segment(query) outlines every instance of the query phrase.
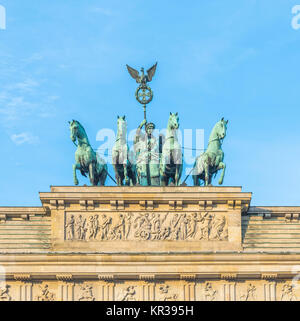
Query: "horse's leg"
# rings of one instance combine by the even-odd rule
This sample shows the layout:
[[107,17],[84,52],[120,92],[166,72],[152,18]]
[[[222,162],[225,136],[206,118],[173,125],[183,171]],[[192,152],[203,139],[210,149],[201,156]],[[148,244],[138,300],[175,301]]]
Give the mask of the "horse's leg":
[[102,171],[98,173],[98,185],[100,186],[104,186],[103,181],[103,175],[105,171],[102,169]]
[[97,185],[95,183],[95,163],[93,162],[92,161],[89,165],[89,176],[90,182],[93,186]]
[[101,165],[97,162],[96,161],[95,168],[95,176],[94,180],[95,182],[95,186],[99,186],[98,185],[100,181],[100,177],[101,171],[102,170]]
[[[172,178],[171,174],[172,176],[171,158],[171,154],[168,154],[166,158],[165,159],[164,170],[165,186],[169,186],[170,182],[170,179],[172,183],[171,177]],[[167,171],[167,165],[169,165],[169,169],[170,171],[168,175]]]
[[118,182],[118,186],[123,186],[124,184],[124,168],[121,163],[120,165],[119,163],[119,167],[118,171],[119,169],[118,176],[119,180]]
[[163,179],[164,183],[163,186],[168,186],[169,185],[169,181],[170,179],[167,174],[164,174]]
[[100,177],[98,173],[96,173],[95,176],[95,186],[98,186],[99,185]]
[[103,175],[105,175],[104,165],[97,164],[96,179],[96,181],[97,185],[102,186],[103,186]]
[[181,166],[177,164],[175,167],[175,169],[174,182],[175,186],[178,186],[179,184],[179,166]]
[[162,155],[160,167],[160,180],[161,186],[166,186],[165,175],[166,166],[165,157]]
[[78,179],[76,173],[77,168],[79,171],[80,167],[80,164],[78,163],[74,164],[73,165],[73,172],[74,184],[77,185],[79,184]]
[[209,165],[206,161],[204,164],[205,178],[205,186],[208,186],[209,184],[209,175],[210,177],[209,172]]
[[99,182],[101,182],[101,186],[105,186],[105,184],[108,174],[107,175],[107,170],[103,170],[101,177],[101,181]]
[[121,186],[125,185],[124,184],[123,180],[124,182],[124,173],[121,169],[121,173],[119,173],[119,181],[118,185]]
[[178,185],[180,184],[183,171],[183,165],[182,163],[183,155],[181,155],[181,162],[178,166]]
[[122,186],[122,182],[118,167],[119,153],[114,150],[113,149],[112,156],[112,162],[115,174],[116,181],[118,186]]
[[209,173],[208,186],[212,186],[211,181],[212,183],[212,175],[213,174]]
[[164,172],[166,171],[162,172],[161,171],[160,180],[161,186],[167,186],[168,184],[168,178],[166,173]]
[[174,178],[173,178],[175,186],[178,186],[179,176],[179,169],[178,158],[178,154],[177,150],[173,150],[172,153],[173,161],[175,168]]
[[196,175],[192,175],[193,182],[194,186],[199,186],[198,183],[198,176]]
[[175,178],[175,185],[178,186],[179,186],[182,173],[182,164],[180,163],[176,165]]
[[218,183],[220,184],[218,185],[222,185],[223,183],[224,176],[225,174],[226,164],[222,162],[220,162],[218,167],[218,171],[219,169],[223,169],[223,170],[221,174],[221,176]]
[[169,184],[170,177],[169,177],[165,171],[164,170],[162,177],[161,176],[162,180],[162,186],[168,186]]
[[103,168],[99,177],[99,180],[100,186],[104,186],[105,184],[106,179],[108,174],[107,173],[107,165],[103,165]]
[[134,165],[131,165],[131,181],[133,186],[135,186],[137,182],[136,177],[136,173],[134,169]]
[[126,162],[125,164],[123,164],[124,175],[125,181],[125,185],[129,186],[130,184],[130,180],[128,176],[128,170],[127,166],[128,166]]
[[132,182],[133,186],[136,186],[137,182],[137,180],[135,172],[133,172]]
[[120,183],[120,176],[118,172],[118,169],[117,164],[113,163],[113,166],[115,174],[116,181],[118,186],[122,185]]

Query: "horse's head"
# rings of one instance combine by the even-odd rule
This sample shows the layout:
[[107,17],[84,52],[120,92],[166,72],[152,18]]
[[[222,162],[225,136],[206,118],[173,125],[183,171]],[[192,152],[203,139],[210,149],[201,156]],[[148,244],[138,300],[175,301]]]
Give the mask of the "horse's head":
[[174,113],[172,113],[170,112],[169,120],[168,123],[168,127],[172,130],[177,130],[179,127],[179,119],[178,112]]
[[78,138],[79,126],[79,125],[77,121],[75,120],[71,120],[73,121],[69,122],[71,135],[70,134],[71,140],[75,143],[76,141],[77,136]]
[[228,120],[225,121],[223,117],[216,125],[215,128],[215,133],[217,136],[217,138],[221,140],[225,138],[227,129]]
[[75,143],[77,138],[79,143],[83,141],[84,141],[89,144],[87,136],[85,131],[83,127],[78,121],[74,120],[73,119],[70,123],[69,121],[70,126],[70,130],[71,134],[70,136],[72,141]]
[[120,117],[118,115],[117,118],[117,124],[118,136],[120,137],[124,137],[125,134],[126,136],[127,130],[127,124],[125,119],[126,117],[125,115]]

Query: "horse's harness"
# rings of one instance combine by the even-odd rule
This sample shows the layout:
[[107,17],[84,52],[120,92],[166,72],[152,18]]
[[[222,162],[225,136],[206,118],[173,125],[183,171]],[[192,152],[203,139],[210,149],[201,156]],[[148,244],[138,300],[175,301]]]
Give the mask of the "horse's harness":
[[218,141],[216,140],[220,141],[221,145],[223,142],[224,138],[222,138],[222,139],[218,137],[219,138],[212,139],[214,140],[209,141],[208,146],[211,142],[216,141]]

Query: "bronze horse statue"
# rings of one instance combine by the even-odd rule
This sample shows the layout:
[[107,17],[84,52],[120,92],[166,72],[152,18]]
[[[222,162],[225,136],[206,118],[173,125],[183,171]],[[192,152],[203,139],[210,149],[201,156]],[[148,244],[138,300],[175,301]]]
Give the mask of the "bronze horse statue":
[[136,166],[133,154],[130,150],[126,140],[127,130],[127,125],[125,120],[125,116],[121,117],[118,116],[117,121],[117,134],[116,141],[112,149],[112,161],[115,173],[117,184],[119,186],[127,185],[128,186],[132,185],[136,185]]
[[224,153],[221,148],[223,140],[226,135],[228,120],[226,122],[223,117],[214,127],[210,135],[207,149],[204,153],[197,157],[194,166],[192,175],[194,184],[194,186],[201,186],[201,180],[204,182],[205,186],[211,186],[212,176],[217,174],[218,170],[223,169],[219,182],[220,186],[223,182],[225,171],[226,166],[223,161],[224,157]]
[[[101,185],[99,186],[104,186],[106,181],[107,173],[107,165],[103,159],[99,155],[95,153],[90,144],[85,130],[81,124],[77,120],[72,120],[72,122],[69,122],[70,126],[71,135],[71,139],[77,147],[75,154],[75,163],[73,166],[73,172],[74,184],[77,185],[79,184],[78,179],[76,174],[76,170],[80,170],[81,174],[86,177],[86,173],[89,175],[90,183],[94,186]],[[78,145],[75,143],[77,139]]]
[[168,186],[171,182],[177,186],[180,184],[180,180],[183,166],[182,161],[182,150],[177,137],[177,131],[179,127],[179,120],[178,113],[170,113],[165,140],[162,149],[160,164],[160,170],[161,186]]

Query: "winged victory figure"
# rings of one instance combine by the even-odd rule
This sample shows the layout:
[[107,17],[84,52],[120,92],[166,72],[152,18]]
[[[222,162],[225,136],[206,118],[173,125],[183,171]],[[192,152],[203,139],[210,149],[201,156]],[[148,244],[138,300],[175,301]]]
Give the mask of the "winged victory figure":
[[144,74],[144,68],[141,68],[141,74],[136,70],[128,65],[126,65],[127,69],[131,76],[135,79],[137,83],[141,84],[142,86],[146,86],[146,83],[151,81],[155,73],[157,65],[157,61],[156,64],[151,67],[151,68],[147,70],[147,75]]

